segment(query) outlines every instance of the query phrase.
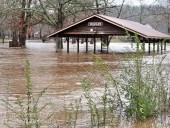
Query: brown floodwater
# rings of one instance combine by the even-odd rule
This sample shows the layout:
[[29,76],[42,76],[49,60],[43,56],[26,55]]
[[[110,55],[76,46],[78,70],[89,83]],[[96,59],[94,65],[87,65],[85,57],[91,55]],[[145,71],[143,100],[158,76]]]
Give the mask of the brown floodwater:
[[[98,71],[94,63],[97,58],[101,58],[106,61],[109,65],[111,69],[116,70],[117,62],[121,59],[123,55],[115,54],[99,54],[93,55],[91,50],[87,55],[85,52],[85,47],[81,46],[79,55],[76,52],[76,47],[72,45],[69,55],[66,51],[65,44],[63,52],[59,53],[55,53],[55,43],[51,42],[52,43],[42,43],[38,41],[27,41],[26,48],[9,48],[8,43],[0,44],[0,98],[4,99],[8,92],[9,96],[9,100],[15,101],[17,96],[24,97],[26,89],[25,70],[25,61],[28,60],[30,61],[31,69],[31,77],[34,87],[34,92],[35,94],[39,92],[45,87],[48,86],[48,88],[45,94],[41,99],[41,103],[48,101],[54,103],[58,113],[57,119],[63,120],[65,118],[65,114],[58,112],[63,109],[64,105],[73,100],[79,98],[82,94],[82,89],[81,84],[84,77],[86,78],[90,76],[92,80],[94,75],[96,80],[93,80],[93,88],[101,88],[100,85],[101,79],[98,75]],[[133,123],[133,125],[130,123],[122,121],[119,126],[121,128],[151,128],[155,126],[155,120],[150,119],[145,122],[141,123]],[[6,108],[2,105],[0,105],[0,127],[4,127],[3,123],[6,117]],[[93,49],[93,46],[90,47]],[[84,125],[81,126],[84,127]]]

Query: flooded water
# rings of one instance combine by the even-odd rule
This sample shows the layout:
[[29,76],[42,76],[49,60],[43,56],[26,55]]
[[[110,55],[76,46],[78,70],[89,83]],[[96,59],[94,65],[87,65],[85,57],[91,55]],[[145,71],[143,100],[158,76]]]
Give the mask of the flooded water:
[[[56,53],[55,43],[51,42],[52,43],[42,43],[38,41],[27,41],[26,47],[25,49],[17,48],[9,48],[7,43],[5,44],[0,44],[0,99],[4,99],[8,91],[10,96],[8,100],[15,101],[17,96],[25,96],[26,86],[25,88],[26,83],[25,78],[25,60],[29,59],[31,66],[31,77],[34,87],[34,94],[39,93],[42,88],[48,86],[48,88],[45,94],[42,98],[41,104],[42,103],[47,101],[55,104],[56,110],[60,115],[56,118],[62,120],[64,115],[62,115],[59,111],[63,109],[64,105],[74,100],[79,98],[82,94],[82,89],[81,84],[83,77],[90,76],[92,80],[95,75],[95,82],[92,84],[94,89],[101,89],[100,84],[101,80],[98,74],[94,64],[94,60],[99,57],[100,57],[104,60],[109,64],[111,69],[116,70],[117,62],[122,59],[122,55],[116,54],[117,55],[109,54],[99,54],[93,55],[92,53],[93,45],[89,46],[89,52],[87,55],[85,52],[85,48],[82,43],[80,46],[80,52],[78,55],[76,52],[76,45],[71,45],[69,54],[66,53],[66,44],[64,44],[64,49],[62,53]],[[120,123],[120,128],[132,127],[133,128],[149,128],[154,127],[155,122],[151,119],[143,123],[139,123],[131,125],[131,122],[128,127],[127,121],[126,123]],[[2,128],[5,127],[3,124],[5,120],[6,114],[5,116],[6,110],[4,106],[0,105],[0,117],[1,121],[0,124]],[[119,45],[119,49],[123,49],[124,45],[121,48],[118,43],[114,48]],[[86,127],[83,124],[82,127]]]

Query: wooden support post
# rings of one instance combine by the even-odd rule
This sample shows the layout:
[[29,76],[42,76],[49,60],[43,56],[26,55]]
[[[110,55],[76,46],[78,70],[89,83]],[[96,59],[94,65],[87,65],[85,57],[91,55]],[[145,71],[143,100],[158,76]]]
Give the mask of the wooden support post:
[[96,52],[96,38],[94,36],[93,40],[94,38],[94,55]]
[[108,36],[106,42],[107,40],[107,53],[109,53],[109,41]]
[[79,36],[77,39],[77,53],[79,53]]
[[149,51],[148,52],[150,56],[150,51],[151,53],[150,48],[150,40],[149,38],[148,47]]
[[85,43],[84,42],[84,38],[81,38],[81,44]]
[[164,50],[166,50],[166,44],[167,42],[165,40],[164,45]]
[[103,48],[102,41],[103,40],[101,36],[101,54],[103,52]]
[[163,42],[161,40],[161,55],[163,52]]
[[153,42],[153,55],[155,52],[155,39]]
[[144,54],[145,52],[145,42],[143,40],[142,46],[143,44],[143,50],[142,48]]
[[88,51],[88,38],[85,39],[86,45],[86,54]]
[[67,53],[69,53],[69,37],[66,37],[67,45]]
[[157,53],[159,53],[159,40],[157,43]]

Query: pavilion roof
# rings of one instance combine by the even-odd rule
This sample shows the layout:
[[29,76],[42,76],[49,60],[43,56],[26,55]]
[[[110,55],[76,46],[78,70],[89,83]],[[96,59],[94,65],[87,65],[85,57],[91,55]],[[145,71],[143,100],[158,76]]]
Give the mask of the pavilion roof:
[[94,17],[98,18],[111,24],[117,26],[126,30],[129,32],[136,33],[141,36],[145,38],[158,39],[170,39],[170,35],[165,34],[158,31],[153,28],[149,25],[148,24],[146,25],[141,24],[137,22],[124,19],[117,18],[104,15],[100,14],[96,14],[98,15],[94,15],[86,18],[73,24],[58,31],[48,36],[49,37],[53,37],[58,34],[74,26],[84,22],[89,19],[93,18]]

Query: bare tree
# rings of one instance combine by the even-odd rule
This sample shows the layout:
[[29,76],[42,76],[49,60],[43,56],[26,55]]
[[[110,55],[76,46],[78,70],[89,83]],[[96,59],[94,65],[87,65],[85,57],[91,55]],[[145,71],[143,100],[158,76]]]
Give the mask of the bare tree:
[[27,30],[30,24],[29,23],[33,15],[31,8],[33,7],[33,1],[35,0],[15,0],[11,1],[7,0],[3,0],[4,12],[4,16],[7,22],[5,23],[10,27],[13,34],[13,37],[11,43],[10,41],[10,46],[19,47],[25,47],[26,38],[27,32]]

